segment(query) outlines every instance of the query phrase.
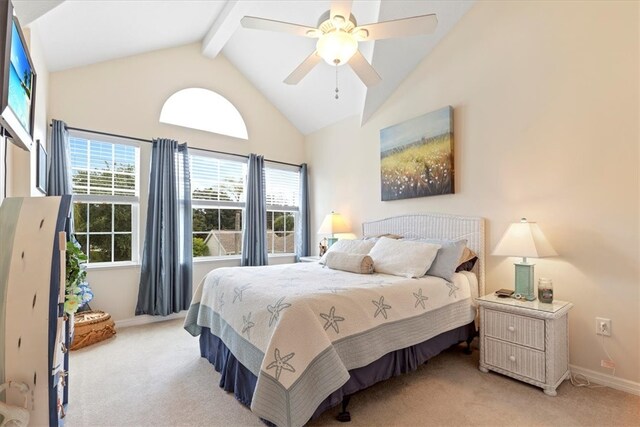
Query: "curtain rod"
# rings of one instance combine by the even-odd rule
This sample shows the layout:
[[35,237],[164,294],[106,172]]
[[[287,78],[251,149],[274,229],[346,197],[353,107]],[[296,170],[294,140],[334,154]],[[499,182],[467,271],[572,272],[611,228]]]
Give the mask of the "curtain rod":
[[[133,140],[141,142],[152,143],[152,140],[140,138],[105,132],[98,131],[79,128],[67,126],[64,127],[68,130],[72,130],[91,133],[105,136],[116,137]],[[226,152],[215,150],[193,147],[188,147],[195,150],[196,150],[214,153],[219,154],[241,157],[247,159],[249,156],[235,153]],[[296,167],[301,167],[301,164],[296,164],[268,159],[264,159],[266,162],[285,165]],[[50,123],[48,127],[53,127]]]

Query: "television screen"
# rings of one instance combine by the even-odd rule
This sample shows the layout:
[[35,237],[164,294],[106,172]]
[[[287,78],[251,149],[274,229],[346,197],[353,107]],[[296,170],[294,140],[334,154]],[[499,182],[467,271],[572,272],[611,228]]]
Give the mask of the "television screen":
[[8,0],[0,0],[0,61],[0,124],[9,136],[11,141],[19,147],[29,151],[33,143],[33,139],[37,76],[18,20],[13,14],[12,3]]
[[9,78],[8,101],[8,105],[12,110],[22,127],[27,133],[31,133],[31,112],[33,81],[33,70],[15,20],[12,20],[12,29]]

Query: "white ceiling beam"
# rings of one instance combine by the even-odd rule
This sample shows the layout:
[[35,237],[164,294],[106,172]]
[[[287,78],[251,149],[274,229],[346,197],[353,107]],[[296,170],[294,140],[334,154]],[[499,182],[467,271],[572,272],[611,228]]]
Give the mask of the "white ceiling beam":
[[228,0],[223,9],[213,23],[203,40],[202,45],[202,54],[210,58],[215,58],[222,50],[235,31],[240,25],[241,18],[245,16],[251,2],[236,0]]

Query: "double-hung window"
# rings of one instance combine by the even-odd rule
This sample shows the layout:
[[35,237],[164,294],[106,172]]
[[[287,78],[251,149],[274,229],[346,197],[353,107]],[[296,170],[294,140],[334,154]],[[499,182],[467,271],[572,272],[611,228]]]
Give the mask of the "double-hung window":
[[300,174],[298,168],[278,164],[269,163],[265,164],[265,178],[267,213],[267,240],[268,252],[272,254],[289,254],[295,252],[295,236],[299,209],[300,181]]
[[89,264],[106,263],[138,262],[139,163],[139,147],[135,142],[119,138],[114,138],[83,132],[70,132],[70,151],[73,188],[73,202],[75,236],[87,255]]
[[242,250],[242,226],[245,197],[244,191],[247,171],[246,161],[239,160],[234,156],[225,157],[220,155],[213,156],[209,155],[191,154],[191,175],[193,222],[193,257],[213,256],[214,257],[240,255]]
[[[190,154],[193,219],[193,257],[213,257],[236,256],[241,254],[243,241],[243,218],[245,206],[245,192],[247,172],[246,160],[233,156],[202,154]],[[299,168],[267,163],[265,167],[265,178],[267,213],[267,244],[269,254],[284,253],[295,253],[295,243],[296,220],[299,209]]]

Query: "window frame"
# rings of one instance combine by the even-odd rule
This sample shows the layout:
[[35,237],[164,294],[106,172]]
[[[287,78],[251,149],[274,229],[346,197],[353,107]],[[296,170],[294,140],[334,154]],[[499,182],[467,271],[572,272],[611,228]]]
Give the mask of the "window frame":
[[[294,218],[294,228],[299,222],[300,206],[286,205],[266,204],[266,213],[272,212],[272,219],[275,215],[275,213],[290,213]],[[276,162],[265,161],[265,177],[265,191],[266,193],[267,177],[266,169],[271,169],[297,173],[299,177],[300,170],[300,166],[289,165]],[[295,256],[296,245],[295,242],[297,232],[296,227],[290,232],[294,237],[291,251],[285,252],[274,252],[275,248],[275,239],[272,239],[271,246],[268,250],[268,256]],[[298,196],[297,201],[300,202],[300,182],[298,176]],[[274,235],[277,231],[272,228],[270,232],[267,223],[267,236],[271,231]],[[286,230],[286,224],[284,228],[285,235],[290,234]],[[275,218],[271,220],[275,222]]]
[[[89,262],[89,244],[91,235],[108,235],[112,236],[111,242],[112,260],[114,248],[115,236],[119,234],[129,234],[125,232],[117,232],[113,230],[114,221],[112,209],[112,232],[91,232],[89,226],[90,217],[87,222],[87,231],[83,233],[73,233],[88,235],[87,246],[87,268],[103,268],[136,265],[140,265],[140,194],[141,180],[140,161],[141,151],[139,142],[122,137],[106,135],[96,132],[73,130],[69,129],[69,138],[83,139],[89,141],[123,145],[134,147],[134,164],[135,169],[134,178],[135,186],[134,195],[129,196],[121,195],[107,195],[73,194],[73,174],[72,178],[72,205],[76,202],[88,204],[97,204],[101,203],[131,205],[131,260],[125,261]],[[90,156],[88,152],[87,171],[90,172]],[[71,172],[75,169],[70,165]]]
[[[195,148],[191,148],[189,153],[190,159],[189,159],[191,179],[192,183],[191,188],[192,220],[193,220],[193,211],[196,209],[238,209],[242,210],[243,224],[246,205],[244,194],[246,187],[247,176],[246,163],[238,159],[238,156],[232,155],[227,155],[219,153],[213,153],[208,151]],[[214,159],[216,160],[229,161],[244,165],[245,167],[242,176],[242,181],[243,191],[241,199],[239,202],[220,200],[213,200],[193,199],[194,188],[193,183],[193,164],[192,157],[194,156]],[[234,254],[232,255],[219,255],[193,256],[194,262],[240,259],[242,254]],[[200,231],[192,230],[192,239],[197,234],[201,234],[205,231]],[[218,231],[223,231],[218,223]],[[242,234],[243,229],[239,230]]]

